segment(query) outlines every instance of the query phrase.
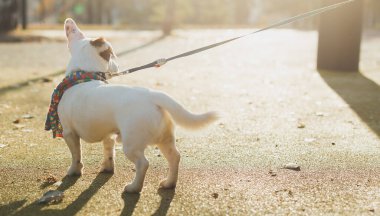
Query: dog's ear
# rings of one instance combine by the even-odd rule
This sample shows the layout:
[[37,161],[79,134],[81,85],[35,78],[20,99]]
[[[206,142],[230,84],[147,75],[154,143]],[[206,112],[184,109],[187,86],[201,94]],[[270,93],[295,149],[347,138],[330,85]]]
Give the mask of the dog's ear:
[[74,20],[70,18],[68,18],[65,20],[64,27],[66,35],[67,38],[69,43],[75,40],[79,40],[85,38],[85,36],[84,35],[76,24]]
[[103,37],[99,37],[99,38],[91,40],[90,43],[92,45],[96,47],[100,47],[104,45],[106,42],[104,38]]

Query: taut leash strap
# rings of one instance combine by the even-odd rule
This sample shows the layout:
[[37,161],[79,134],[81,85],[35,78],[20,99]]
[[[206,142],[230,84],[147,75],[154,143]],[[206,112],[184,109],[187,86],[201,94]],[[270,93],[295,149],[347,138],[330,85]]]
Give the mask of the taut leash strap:
[[111,73],[107,75],[108,79],[113,77],[127,74],[135,72],[141,70],[153,67],[159,67],[170,61],[181,58],[196,54],[222,45],[254,34],[274,28],[288,24],[299,20],[304,19],[335,9],[344,5],[350,3],[354,2],[356,0],[348,0],[342,2],[331,5],[324,7],[308,12],[298,15],[282,21],[276,23],[266,27],[247,34],[236,37],[206,46],[193,50],[184,53],[165,59],[160,59],[148,64],[119,72],[117,73]]

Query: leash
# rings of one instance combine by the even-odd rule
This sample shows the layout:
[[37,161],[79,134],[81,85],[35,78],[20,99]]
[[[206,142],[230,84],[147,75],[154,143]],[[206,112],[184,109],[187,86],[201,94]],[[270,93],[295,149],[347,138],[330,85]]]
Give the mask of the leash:
[[322,13],[332,10],[347,4],[356,1],[354,0],[349,0],[331,5],[301,14],[279,22],[247,34],[236,37],[219,42],[206,46],[193,50],[168,58],[163,58],[142,66],[137,67],[125,70],[120,72],[114,73],[107,72],[106,74],[107,80],[114,77],[129,74],[141,70],[154,67],[160,67],[168,62],[176,59],[185,57],[211,49],[233,41],[264,31],[277,27],[281,26],[300,20],[315,16]]

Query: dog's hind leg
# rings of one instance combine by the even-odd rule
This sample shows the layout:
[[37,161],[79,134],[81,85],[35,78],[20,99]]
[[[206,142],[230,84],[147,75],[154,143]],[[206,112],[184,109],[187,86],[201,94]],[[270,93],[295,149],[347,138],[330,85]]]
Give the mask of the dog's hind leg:
[[[145,151],[146,144],[144,141],[144,137],[142,136],[137,136],[139,137],[133,136],[127,137],[122,134],[123,150],[127,158],[135,164],[136,171],[136,175],[132,183],[129,184],[125,186],[124,191],[124,192],[131,193],[139,193],[142,189],[147,169],[148,169],[149,165],[149,163],[144,154],[144,149]],[[127,133],[130,134],[134,134],[132,133]]]
[[82,173],[83,165],[82,160],[80,138],[75,133],[69,132],[64,132],[63,136],[65,141],[69,148],[72,155],[72,163],[67,173],[67,175],[71,176],[76,175],[81,175]]
[[170,129],[170,133],[166,133],[165,138],[162,142],[157,145],[160,150],[163,154],[167,160],[169,165],[169,171],[167,179],[164,179],[160,184],[160,188],[164,188],[167,189],[171,188],[175,188],[177,182],[178,176],[179,163],[180,159],[180,154],[177,149],[175,145],[175,138]]
[[114,173],[114,165],[115,151],[114,147],[115,141],[109,136],[103,140],[104,152],[104,158],[101,167],[100,172],[105,173]]

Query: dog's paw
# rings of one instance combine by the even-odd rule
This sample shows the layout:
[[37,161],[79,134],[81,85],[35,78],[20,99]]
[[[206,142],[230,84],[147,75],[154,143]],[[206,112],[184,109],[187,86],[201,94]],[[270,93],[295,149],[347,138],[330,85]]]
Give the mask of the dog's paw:
[[171,181],[168,181],[166,178],[164,181],[163,179],[160,183],[159,188],[166,189],[172,189],[176,187],[176,183]]
[[82,175],[83,164],[79,164],[75,166],[71,166],[67,172],[67,175],[70,176],[78,176]]
[[127,185],[126,185],[123,192],[126,193],[131,193],[133,194],[140,193],[142,189],[141,187],[136,187],[135,185],[131,184]]
[[101,173],[112,173],[113,175],[114,171],[114,161],[111,159],[107,160],[103,161],[103,162],[99,171]]
[[102,173],[110,174],[114,174],[114,168],[111,168],[104,167],[100,168],[99,172]]

